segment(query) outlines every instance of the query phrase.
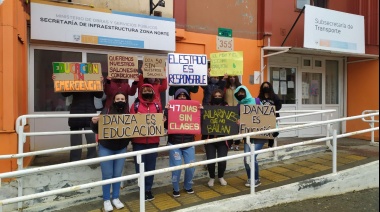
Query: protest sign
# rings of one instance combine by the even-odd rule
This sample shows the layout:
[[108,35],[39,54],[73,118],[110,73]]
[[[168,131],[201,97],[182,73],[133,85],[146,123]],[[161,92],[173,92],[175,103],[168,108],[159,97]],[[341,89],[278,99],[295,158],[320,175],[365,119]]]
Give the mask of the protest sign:
[[117,139],[139,137],[147,137],[162,136],[166,133],[164,131],[163,114],[161,113],[152,113],[148,114],[116,114],[100,115],[98,126],[98,131],[99,139]]
[[168,84],[172,86],[187,85],[207,85],[207,74],[208,70],[207,65],[207,55],[186,54],[172,53],[168,53]]
[[54,92],[86,92],[103,91],[103,84],[101,80],[102,75],[100,63],[90,63],[68,62],[53,62],[54,88]]
[[143,63],[143,78],[166,78],[165,65],[166,58],[162,57],[144,56]]
[[168,134],[200,134],[201,132],[200,122],[201,118],[199,106],[201,105],[198,101],[190,100],[169,100],[168,117]]
[[136,56],[126,55],[113,55],[109,54],[108,57],[108,76],[109,76],[113,79],[133,79],[137,77],[138,75],[138,60]]
[[239,118],[238,108],[231,106],[204,106],[204,109],[202,117],[202,135],[234,135],[239,133],[239,127],[237,121]]
[[[276,128],[276,119],[275,106],[267,105],[240,105],[240,134],[245,133],[262,131]],[[271,133],[267,133],[269,134],[265,134],[254,136],[251,138],[269,139],[273,138]]]
[[229,52],[211,53],[210,56],[210,66],[211,70],[210,72],[210,76],[223,76],[226,74],[230,76],[236,76],[243,75],[243,52],[239,51],[241,52]]

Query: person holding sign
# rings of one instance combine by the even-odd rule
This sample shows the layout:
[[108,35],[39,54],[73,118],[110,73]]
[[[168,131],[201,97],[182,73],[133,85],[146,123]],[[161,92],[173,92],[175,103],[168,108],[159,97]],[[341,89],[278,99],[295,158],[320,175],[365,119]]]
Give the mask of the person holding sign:
[[[150,84],[143,84],[139,90],[138,98],[135,101],[131,106],[130,111],[131,114],[144,113],[161,113],[162,111],[156,99],[156,94],[152,85]],[[159,136],[154,136],[152,137],[136,137],[132,139],[133,151],[138,151],[148,149],[157,148],[160,140]],[[145,164],[145,172],[155,170],[156,166],[156,159],[158,155],[156,151],[155,153],[147,154],[142,155],[142,160],[141,162]],[[155,199],[151,191],[153,184],[154,176],[146,176],[145,179],[145,201],[151,201]],[[139,165],[135,156],[134,160],[135,164],[136,173],[139,173]],[[149,121],[156,121],[154,120],[146,120]]]
[[[228,79],[226,80],[226,84],[224,92],[225,93],[224,98],[228,105],[231,106],[236,106],[238,105],[238,101],[236,99],[234,95],[235,89],[241,85],[240,81],[238,76],[228,76]],[[233,150],[238,151],[239,149],[240,139],[236,140],[229,140],[228,143],[231,150]]]
[[[222,157],[226,157],[228,152],[228,148],[227,141],[221,141],[215,143],[205,144],[205,147],[207,160],[211,159],[215,159],[217,154],[218,158]],[[215,106],[228,106],[228,105],[224,100],[223,91],[219,89],[215,89],[211,95],[210,105]],[[218,178],[221,185],[223,186],[227,185],[227,183],[224,178],[224,173],[226,169],[226,166],[227,162],[225,161],[220,161],[222,162],[218,162]],[[214,186],[215,176],[215,163],[211,163],[213,164],[207,164],[207,169],[209,173],[210,179],[208,183],[210,187]],[[210,135],[210,138],[215,138],[218,136],[214,135]]]
[[[99,157],[119,154],[126,153],[127,149],[130,139],[124,138],[122,139],[99,139],[99,143],[98,147]],[[112,202],[110,197],[111,184],[103,185],[102,188],[103,192],[104,208],[105,211],[112,211],[113,209],[112,203],[117,209],[124,208],[124,204],[119,200],[120,187],[121,183],[117,182],[112,184]],[[125,158],[106,161],[100,163],[102,175],[102,180],[114,178],[121,177],[125,161]],[[126,100],[127,96],[119,91],[113,98],[113,103],[110,108],[106,108],[102,110],[101,114],[127,114],[128,110]],[[91,127],[94,133],[98,133],[98,128],[99,116],[92,118]]]
[[140,87],[144,84],[151,84],[153,87],[155,94],[156,92],[155,99],[156,97],[155,101],[161,106],[161,98],[160,93],[165,92],[168,86],[167,79],[168,78],[163,78],[161,82],[160,79],[156,78],[143,78],[143,76],[141,73],[139,76],[138,88],[142,88]]
[[[112,77],[108,76],[104,85],[104,92],[106,96],[106,99],[105,108],[109,108],[112,104],[113,103],[113,99],[112,99],[115,95],[116,93],[121,92],[125,94],[130,96],[134,96],[137,90],[138,86],[138,81],[139,81],[138,77],[136,77],[131,88],[130,86],[127,79],[113,79]],[[128,98],[126,98],[127,108],[128,109],[129,109]]]
[[[240,108],[240,104],[245,105],[261,105],[260,99],[258,98],[253,98],[248,89],[244,85],[240,85],[242,86],[237,87],[235,91],[234,95],[238,102],[238,108]],[[245,141],[244,148],[244,152],[250,152],[250,144],[254,142],[255,151],[262,149],[267,139],[256,139],[250,138],[250,142],[246,141],[245,137],[244,140]],[[254,180],[255,178],[254,184],[255,188],[261,184],[259,177],[259,168],[257,160],[257,153],[254,158],[255,162],[255,173]],[[247,160],[248,158],[249,157],[244,157],[244,163],[248,179],[246,183],[245,182],[245,186],[250,187],[251,185],[250,166]],[[240,120],[239,119],[238,124],[240,124]]]
[[[195,146],[190,147],[173,149],[169,151],[169,163],[170,167],[182,165],[182,158],[185,164],[187,164],[195,162]],[[184,143],[193,142],[195,138],[194,134],[184,134],[168,134],[168,145],[174,145]],[[184,183],[184,187],[185,191],[189,194],[193,194],[194,190],[192,189],[193,179],[195,169],[194,167],[185,169]],[[172,172],[172,176],[173,194],[174,197],[180,197],[180,192],[179,183],[181,174],[181,170],[177,170]],[[178,89],[174,96],[175,100],[185,100],[183,101],[191,100],[189,93],[184,89]],[[169,122],[169,108],[178,111],[181,107],[174,107],[179,105],[172,105],[168,104],[164,112],[164,116],[166,117],[165,125],[168,130],[168,124],[174,124]],[[188,130],[198,130],[195,128],[199,128],[199,125],[187,125]],[[181,105],[186,110],[192,111],[196,110],[195,106],[186,107],[186,105]],[[186,120],[191,119],[190,117],[183,114]],[[184,131],[185,129],[180,128]],[[202,108],[202,106],[199,107]]]
[[[263,105],[274,105],[276,110],[277,111],[281,109],[282,107],[282,103],[278,96],[274,93],[273,86],[268,82],[263,82],[260,87],[260,89],[258,97],[261,101]],[[274,143],[274,139],[268,139],[268,147],[273,147]],[[273,137],[276,137],[280,134],[277,132],[272,133]],[[276,113],[276,117],[279,117],[279,113]]]

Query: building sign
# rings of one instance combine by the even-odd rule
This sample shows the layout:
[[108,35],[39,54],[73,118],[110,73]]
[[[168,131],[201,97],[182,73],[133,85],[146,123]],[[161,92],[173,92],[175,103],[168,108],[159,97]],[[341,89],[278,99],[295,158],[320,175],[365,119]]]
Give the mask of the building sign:
[[308,5],[305,5],[304,39],[304,47],[309,48],[337,51],[355,53],[365,53],[365,40],[364,17],[359,15],[350,14]]
[[71,8],[41,4],[31,2],[31,39],[52,41],[110,46],[145,49],[169,51],[175,51],[175,20],[170,18],[160,18],[138,14],[127,13],[114,11],[110,13]]
[[207,85],[207,56],[205,55],[188,54],[168,53],[168,85]]
[[216,46],[218,51],[233,51],[234,49],[234,42],[232,36],[232,29],[224,28],[218,28],[218,35],[216,41]]
[[211,68],[210,75],[213,76],[223,76],[227,74],[231,76],[243,75],[243,52],[222,52],[220,53],[211,53],[210,56],[211,60],[210,61]]

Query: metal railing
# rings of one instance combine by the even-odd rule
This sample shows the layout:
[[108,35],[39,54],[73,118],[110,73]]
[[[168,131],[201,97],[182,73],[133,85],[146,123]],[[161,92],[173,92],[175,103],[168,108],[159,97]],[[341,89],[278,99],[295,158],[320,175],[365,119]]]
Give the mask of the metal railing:
[[[366,117],[364,117],[361,119],[365,122],[368,122],[371,128],[374,128],[375,127],[375,123],[379,123],[379,120],[375,120],[375,116],[371,116],[370,118],[372,119],[368,120],[364,118]],[[379,110],[366,110],[362,112],[362,114],[377,113],[379,113]],[[373,130],[371,133],[371,140],[370,144],[373,145],[375,144],[375,133]]]
[[[350,136],[361,133],[372,132],[379,129],[379,127],[372,127],[368,129],[358,131],[339,135],[334,131],[333,136],[327,136],[323,138],[275,147],[269,149],[261,150],[255,152],[251,145],[251,153],[243,153],[230,156],[197,162],[174,167],[165,168],[147,172],[144,172],[144,163],[141,162],[141,156],[149,153],[166,151],[177,148],[181,148],[200,145],[233,139],[250,138],[250,136],[269,133],[294,130],[311,127],[326,125],[349,120],[378,116],[378,110],[376,113],[364,114],[357,116],[343,118],[316,122],[293,126],[274,129],[258,132],[247,133],[199,141],[177,145],[160,147],[159,148],[139,151],[103,157],[48,166],[23,170],[21,169],[17,171],[0,174],[0,178],[6,178],[19,177],[19,188],[21,192],[18,192],[18,197],[2,200],[0,200],[0,212],[2,212],[3,205],[19,202],[18,208],[22,208],[22,201],[73,191],[128,180],[139,178],[140,194],[140,211],[145,211],[144,184],[145,176],[153,175],[191,167],[238,158],[250,156],[254,158],[255,154],[260,154],[266,152],[276,151],[287,148],[315,143],[324,141],[333,140],[332,148],[333,156],[333,173],[336,173],[336,139]],[[84,165],[88,165],[110,160],[131,157],[137,156],[137,161],[140,167],[140,173],[127,176],[69,187],[30,195],[23,196],[22,193],[22,176],[34,173]],[[20,154],[4,156],[0,159],[13,158],[22,159],[25,155],[32,154],[36,155],[36,153],[20,153]],[[27,133],[23,133],[23,127],[18,129],[19,136],[23,136],[44,135],[43,132]],[[47,116],[46,118],[54,118],[58,116],[63,117],[70,117],[74,115],[27,115],[30,118],[35,118],[32,116],[39,116],[36,118],[45,118],[42,116]],[[52,150],[48,150],[38,151],[41,153],[64,151],[75,149],[72,147],[65,147]],[[251,176],[254,176],[254,160],[251,160]],[[60,131],[54,134],[73,134],[72,132]],[[251,193],[254,193],[255,189],[254,186],[251,186]],[[87,118],[98,114],[87,114]],[[281,117],[281,119],[292,118],[291,116]],[[83,131],[79,131],[79,133],[90,133]],[[77,146],[81,148],[88,145]],[[84,117],[79,115],[75,115],[77,117]],[[21,122],[26,124],[26,120]],[[25,142],[25,140],[18,140],[21,141]]]

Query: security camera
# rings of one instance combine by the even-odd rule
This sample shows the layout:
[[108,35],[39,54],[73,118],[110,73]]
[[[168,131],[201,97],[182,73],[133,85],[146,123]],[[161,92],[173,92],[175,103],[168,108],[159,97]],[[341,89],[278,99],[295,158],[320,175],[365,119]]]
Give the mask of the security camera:
[[158,6],[165,7],[165,2],[166,1],[162,0],[158,2]]

